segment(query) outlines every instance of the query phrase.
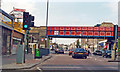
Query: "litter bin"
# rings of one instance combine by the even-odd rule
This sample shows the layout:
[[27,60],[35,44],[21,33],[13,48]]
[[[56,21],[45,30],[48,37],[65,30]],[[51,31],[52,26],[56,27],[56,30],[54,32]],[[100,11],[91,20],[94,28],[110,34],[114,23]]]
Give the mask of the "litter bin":
[[42,56],[42,55],[39,49],[35,49],[35,53],[34,51],[35,55],[35,59],[38,58],[38,59],[43,57]]

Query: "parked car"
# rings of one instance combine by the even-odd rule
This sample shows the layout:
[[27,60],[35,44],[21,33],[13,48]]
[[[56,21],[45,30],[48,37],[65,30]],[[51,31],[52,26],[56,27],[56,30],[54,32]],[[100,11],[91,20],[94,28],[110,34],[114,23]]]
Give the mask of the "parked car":
[[102,56],[102,51],[100,50],[95,50],[97,51],[93,52],[94,55],[98,55]]
[[58,53],[58,50],[60,49],[56,48],[55,51],[55,53]]
[[[104,53],[103,52],[103,57],[110,58],[111,58],[111,50],[106,50],[106,54]],[[116,55],[117,57],[117,54]]]
[[59,51],[58,49],[58,54],[62,54],[60,53],[64,54],[64,50],[60,49]]
[[69,51],[69,55],[72,55],[73,49],[70,49]]
[[106,50],[106,53],[103,52],[103,57],[107,57],[106,58],[108,57],[111,58],[111,50]]
[[81,48],[76,48],[74,52],[73,50],[72,57],[75,58],[81,58],[79,57],[84,58],[86,59],[88,54],[85,49]]

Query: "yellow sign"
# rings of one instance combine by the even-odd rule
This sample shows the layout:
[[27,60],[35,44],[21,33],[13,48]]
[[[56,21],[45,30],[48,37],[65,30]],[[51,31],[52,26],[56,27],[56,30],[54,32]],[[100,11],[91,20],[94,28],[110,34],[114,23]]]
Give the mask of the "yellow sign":
[[50,45],[53,45],[53,43],[50,43]]
[[114,43],[113,48],[114,51],[115,49],[116,43]]
[[23,44],[24,46],[24,41]]
[[87,48],[87,46],[84,47]]

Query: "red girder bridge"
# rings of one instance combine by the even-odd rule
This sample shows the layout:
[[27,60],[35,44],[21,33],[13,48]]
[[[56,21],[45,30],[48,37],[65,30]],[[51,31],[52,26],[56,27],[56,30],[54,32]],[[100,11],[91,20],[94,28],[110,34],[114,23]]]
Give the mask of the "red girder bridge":
[[120,38],[120,27],[117,26],[119,25],[114,25],[114,27],[90,27],[84,26],[86,27],[81,26],[83,27],[77,26],[47,26],[47,35],[50,39],[50,37],[53,38],[90,38],[95,39],[93,38],[97,39],[95,38],[100,39],[107,39],[108,40],[107,43],[109,44],[109,48],[111,51],[111,47],[115,41],[115,38],[116,40],[119,36]]
[[[115,27],[86,27],[72,26],[47,26],[47,35],[48,37],[61,38],[97,38],[110,39],[114,39],[115,37],[115,36],[119,37],[120,35],[120,27],[119,27],[116,25],[113,26]],[[115,35],[115,31],[117,34],[117,35]]]

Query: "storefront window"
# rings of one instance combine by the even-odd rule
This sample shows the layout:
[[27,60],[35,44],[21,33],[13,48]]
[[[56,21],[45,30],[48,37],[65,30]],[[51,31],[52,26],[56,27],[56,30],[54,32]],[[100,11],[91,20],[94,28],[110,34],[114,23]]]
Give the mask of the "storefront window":
[[2,39],[4,40],[2,44],[3,44],[2,47],[2,55],[6,55],[11,53],[10,48],[11,50],[11,44],[10,46],[11,42],[11,39],[10,41],[11,37],[11,31],[7,30],[9,29],[4,28],[2,29],[2,33],[3,37],[2,35],[3,38]]

